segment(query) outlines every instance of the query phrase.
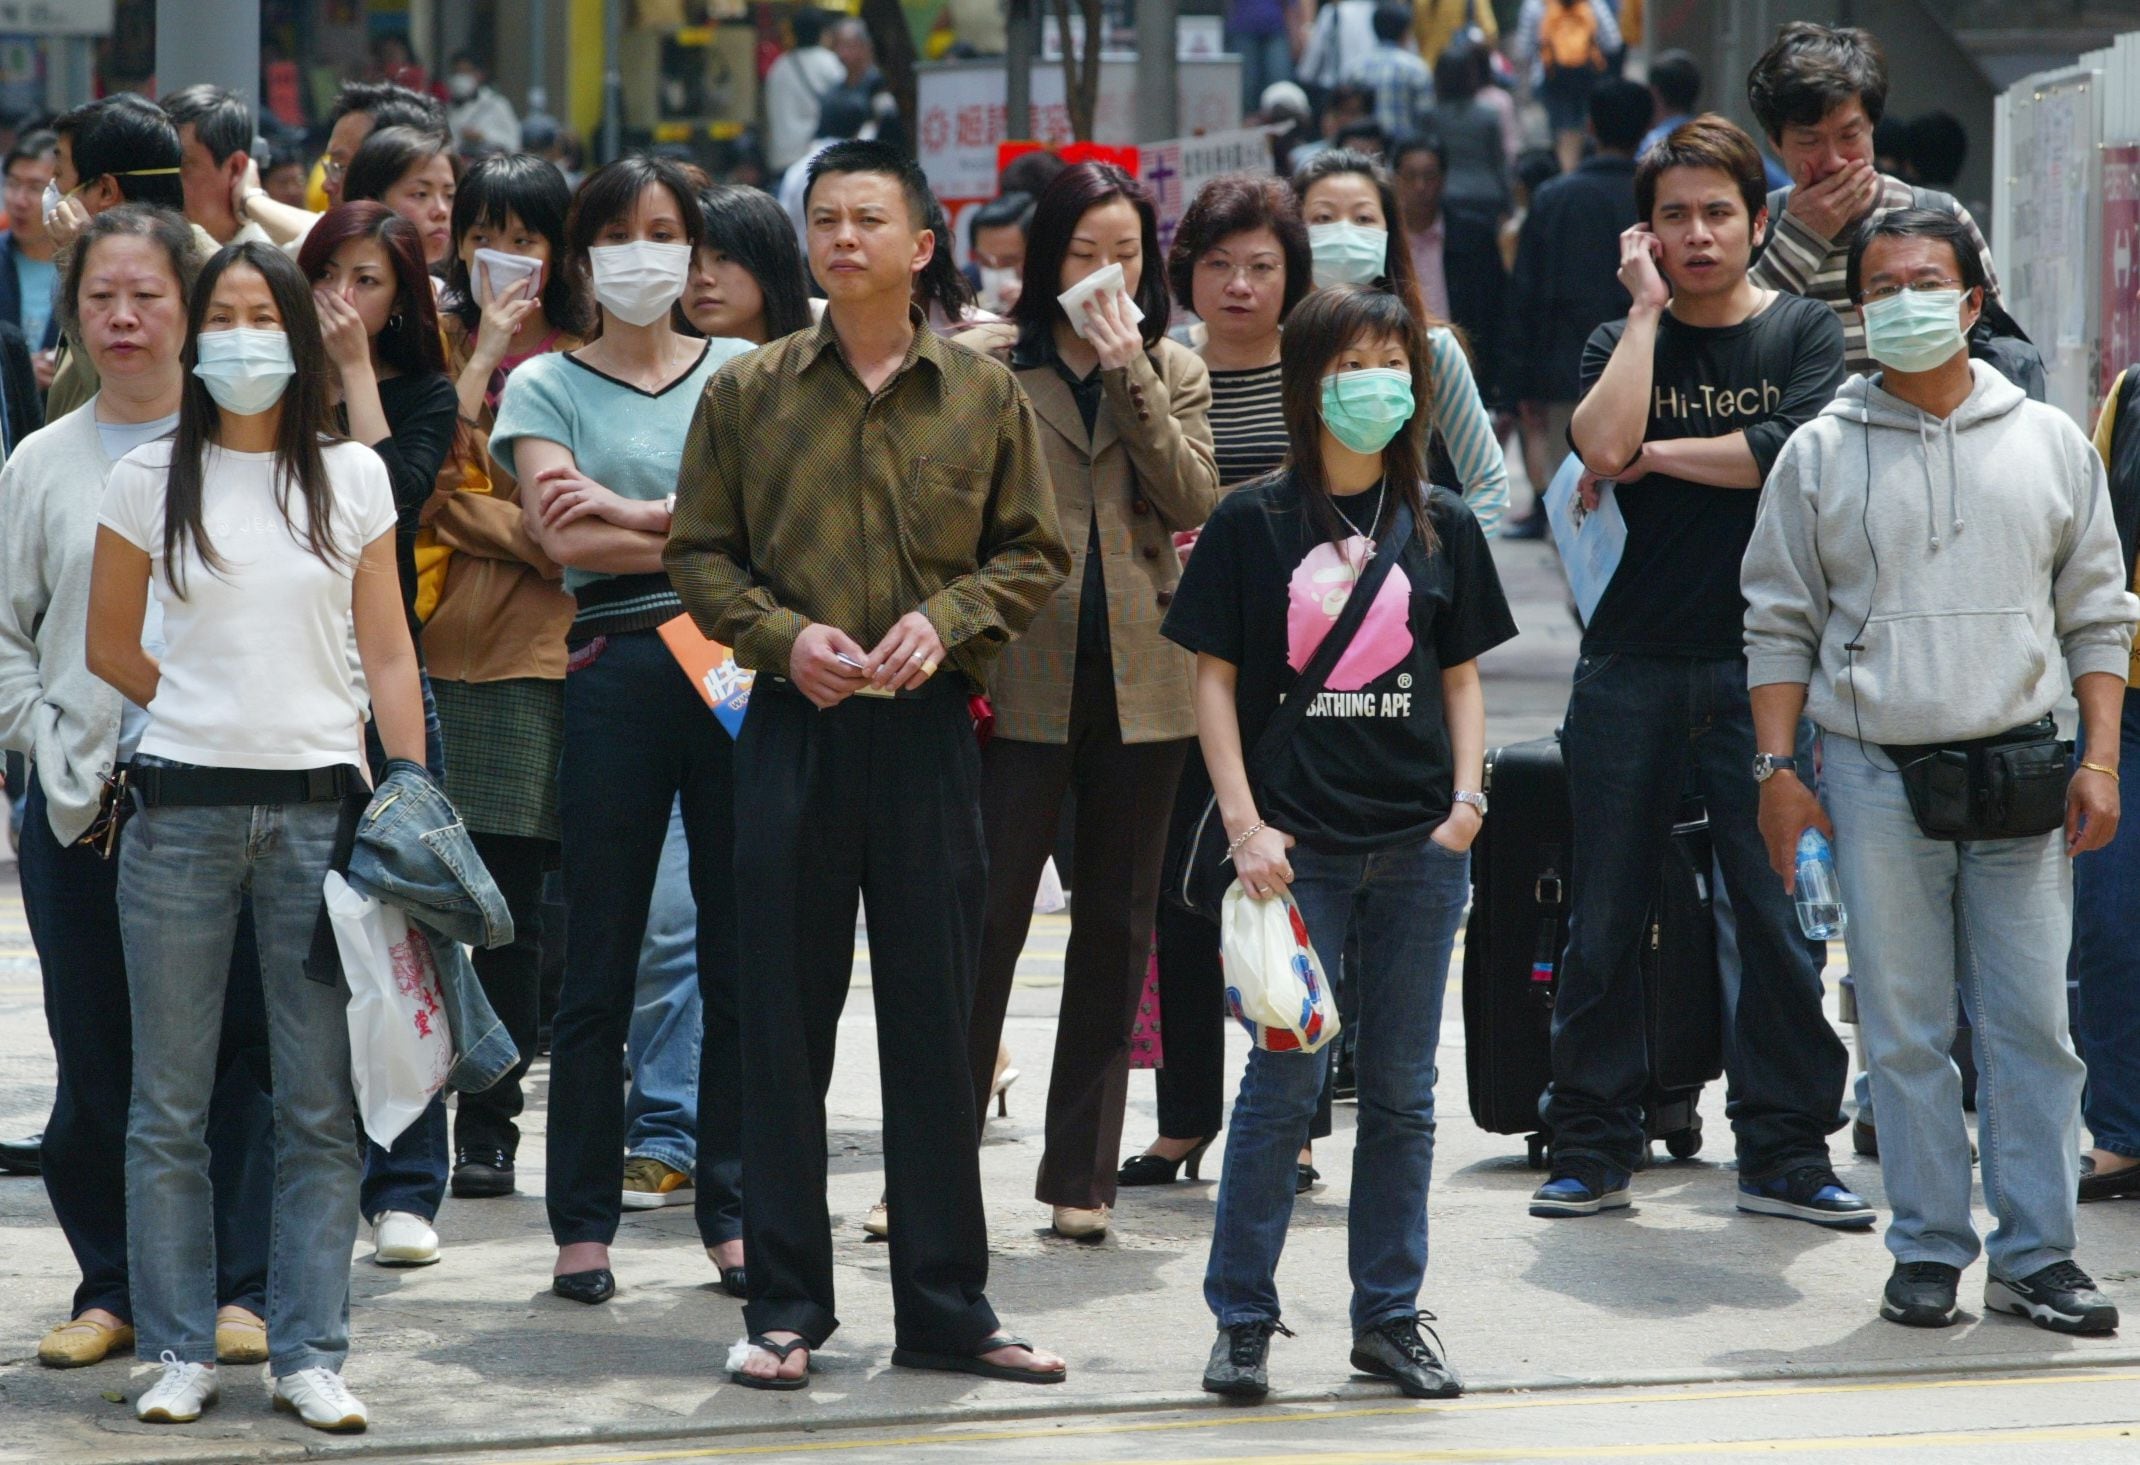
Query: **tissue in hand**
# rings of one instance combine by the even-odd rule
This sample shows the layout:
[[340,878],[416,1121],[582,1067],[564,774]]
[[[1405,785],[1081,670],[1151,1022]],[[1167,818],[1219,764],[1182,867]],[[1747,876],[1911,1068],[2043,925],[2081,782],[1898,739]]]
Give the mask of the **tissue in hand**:
[[1110,291],[1120,296],[1128,319],[1133,326],[1142,322],[1144,314],[1127,294],[1125,275],[1121,265],[1117,262],[1087,276],[1058,296],[1058,301],[1073,328],[1081,338],[1088,338],[1085,302],[1103,291]]

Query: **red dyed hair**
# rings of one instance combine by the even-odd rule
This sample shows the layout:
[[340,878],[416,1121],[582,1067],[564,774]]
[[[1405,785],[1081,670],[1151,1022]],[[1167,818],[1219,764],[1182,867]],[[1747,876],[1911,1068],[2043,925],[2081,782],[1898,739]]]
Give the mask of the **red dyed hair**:
[[317,285],[333,255],[344,245],[355,240],[373,240],[381,246],[398,280],[395,311],[378,337],[379,358],[402,373],[443,372],[445,368],[436,304],[417,228],[382,203],[367,200],[341,203],[322,215],[307,236],[296,261],[307,280]]

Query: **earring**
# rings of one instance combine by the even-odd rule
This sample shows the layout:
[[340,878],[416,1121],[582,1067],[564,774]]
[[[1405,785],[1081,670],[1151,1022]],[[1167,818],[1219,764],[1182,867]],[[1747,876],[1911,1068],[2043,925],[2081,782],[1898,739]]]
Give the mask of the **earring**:
[[386,323],[386,330],[398,332],[403,328],[403,317],[400,312],[390,315]]

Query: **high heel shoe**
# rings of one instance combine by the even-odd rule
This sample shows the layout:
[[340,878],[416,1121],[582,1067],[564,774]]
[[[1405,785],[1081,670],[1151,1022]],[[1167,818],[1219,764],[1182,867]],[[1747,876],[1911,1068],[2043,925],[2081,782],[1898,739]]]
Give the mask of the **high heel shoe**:
[[559,1297],[589,1305],[604,1303],[615,1295],[614,1273],[607,1267],[554,1276],[551,1290]]
[[1216,1135],[1205,1137],[1183,1156],[1175,1160],[1149,1153],[1133,1157],[1122,1165],[1118,1173],[1118,1186],[1154,1185],[1172,1183],[1185,1168],[1189,1181],[1199,1181],[1201,1161],[1215,1140]]
[[998,1117],[1008,1117],[1007,1096],[1009,1090],[1021,1075],[1020,1070],[1013,1066],[1007,1045],[1000,1043],[992,1082],[991,1097],[995,1102]]

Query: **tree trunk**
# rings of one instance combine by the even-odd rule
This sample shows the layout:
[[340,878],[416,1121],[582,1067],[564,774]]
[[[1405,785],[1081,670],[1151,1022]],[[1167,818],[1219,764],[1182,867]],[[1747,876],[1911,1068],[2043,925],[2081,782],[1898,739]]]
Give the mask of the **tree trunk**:
[[918,56],[901,0],[862,0],[861,17],[870,33],[880,68],[899,111],[904,145],[910,153],[914,150],[918,117],[916,71]]
[[1083,54],[1074,46],[1070,24],[1071,0],[1055,0],[1063,56],[1066,102],[1074,139],[1083,142],[1092,141],[1099,83],[1099,61],[1104,38],[1103,0],[1075,0],[1083,20],[1084,36]]

